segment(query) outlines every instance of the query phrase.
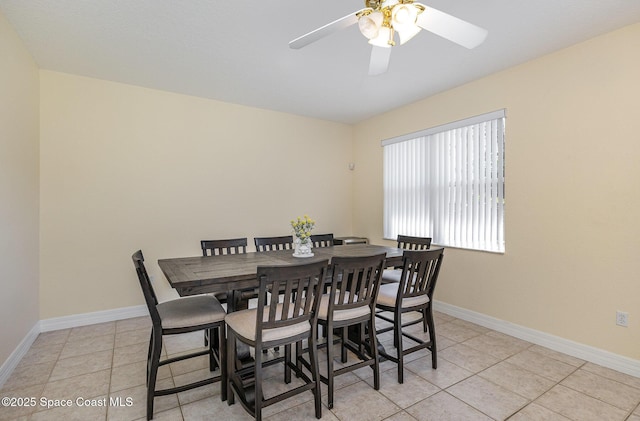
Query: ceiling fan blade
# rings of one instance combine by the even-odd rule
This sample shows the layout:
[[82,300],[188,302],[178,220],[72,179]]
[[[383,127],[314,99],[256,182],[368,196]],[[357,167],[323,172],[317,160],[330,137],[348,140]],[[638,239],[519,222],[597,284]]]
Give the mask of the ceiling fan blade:
[[369,70],[369,76],[373,76],[382,74],[386,72],[388,68],[392,48],[386,47],[373,46],[371,54]]
[[299,37],[289,42],[289,47],[293,49],[298,49],[327,36],[337,31],[348,27],[358,22],[358,14],[366,9],[363,9],[331,22],[317,29]]
[[469,49],[474,48],[483,43],[487,36],[488,32],[487,30],[436,9],[420,4],[425,10],[417,16],[417,25],[424,29]]

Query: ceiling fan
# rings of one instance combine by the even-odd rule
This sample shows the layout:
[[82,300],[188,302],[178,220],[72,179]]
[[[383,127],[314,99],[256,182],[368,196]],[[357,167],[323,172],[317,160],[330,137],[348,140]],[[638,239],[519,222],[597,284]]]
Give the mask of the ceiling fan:
[[416,3],[412,0],[365,0],[365,8],[336,20],[291,41],[289,47],[295,49],[301,48],[333,33],[357,23],[361,32],[372,46],[369,70],[369,75],[378,75],[387,72],[392,46],[396,46],[395,33],[401,45],[407,42],[423,29],[470,49],[474,48],[484,42],[488,32],[484,29],[456,17],[422,4]]

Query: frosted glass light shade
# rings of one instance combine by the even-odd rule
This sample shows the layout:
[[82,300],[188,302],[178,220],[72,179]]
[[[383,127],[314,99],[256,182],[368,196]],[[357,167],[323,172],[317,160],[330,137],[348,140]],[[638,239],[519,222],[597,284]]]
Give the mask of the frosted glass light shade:
[[361,16],[358,21],[358,25],[361,32],[366,38],[370,39],[374,39],[379,35],[379,31],[382,25],[383,20],[383,16],[380,11],[376,11],[366,15]]
[[393,7],[392,12],[392,26],[398,31],[411,27],[415,26],[418,11],[414,4],[398,4]]
[[379,29],[377,37],[369,40],[369,44],[376,46],[388,48],[392,46],[389,43],[390,38],[391,34],[391,30],[388,26],[384,26]]

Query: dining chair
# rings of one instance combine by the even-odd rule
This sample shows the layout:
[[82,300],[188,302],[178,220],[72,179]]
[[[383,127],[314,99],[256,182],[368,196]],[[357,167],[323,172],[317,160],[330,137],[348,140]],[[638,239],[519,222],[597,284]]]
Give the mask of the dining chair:
[[242,238],[229,239],[207,240],[201,240],[201,248],[204,256],[210,256],[232,254],[246,254],[247,242],[247,237]]
[[258,237],[254,238],[255,248],[256,246],[256,251],[260,252],[276,250],[289,250],[293,249],[293,238],[290,234],[289,236],[267,237]]
[[[236,395],[244,408],[258,420],[262,420],[262,410],[266,407],[298,394],[310,391],[314,393],[315,412],[316,418],[321,418],[321,391],[319,378],[317,348],[317,316],[323,282],[328,265],[328,259],[317,262],[287,266],[258,266],[257,273],[260,285],[259,289],[258,304],[256,308],[229,313],[226,317],[228,332],[227,345],[228,363],[227,392],[229,405],[234,404]],[[296,376],[303,380],[304,384],[267,398],[263,390],[264,367],[262,350],[276,346],[284,346],[287,353],[284,363],[284,383],[291,383],[291,371],[296,369]],[[291,361],[291,345],[307,339],[309,346],[311,378]],[[251,367],[241,368],[236,365],[236,340],[255,348],[255,363]]]
[[[380,311],[376,312],[376,317],[391,323],[393,325],[377,330],[378,334],[393,330],[394,334],[394,346],[396,350],[396,356],[391,355],[386,351],[379,351],[382,356],[397,363],[398,377],[398,382],[403,383],[404,356],[422,349],[430,349],[432,360],[432,368],[437,369],[437,358],[436,337],[432,306],[433,296],[443,258],[443,249],[436,249],[432,250],[404,250],[403,255],[403,266],[399,282],[380,285],[376,306]],[[402,315],[414,311],[420,312],[425,316],[428,327],[429,340],[425,341],[404,331],[404,328],[420,322],[420,318],[402,324]],[[417,344],[405,349],[403,344],[403,336]],[[386,315],[391,311],[392,317]]]
[[[201,240],[200,243],[203,257],[210,256],[215,256],[233,254],[247,254],[247,237],[242,238],[225,239],[207,240]],[[221,292],[214,294],[221,304],[227,304],[229,310],[235,309],[242,302],[257,297],[256,291],[231,291],[229,292]],[[205,347],[208,343],[208,331],[204,332]],[[229,299],[234,302],[228,303]],[[217,345],[214,341],[214,348]]]
[[[227,239],[211,240],[200,240],[203,257],[210,256],[215,256],[231,254],[247,254],[247,237],[242,238]],[[257,296],[255,291],[242,291],[236,299],[244,300],[257,297]],[[228,298],[227,293],[219,293],[215,295],[221,303],[227,302]]]
[[[406,250],[421,250],[430,249],[432,238],[428,237],[420,237],[401,235],[397,235],[397,247]],[[393,269],[385,269],[382,276],[382,283],[391,282],[399,282],[402,267],[397,267]]]
[[[278,236],[276,237],[255,237],[254,240],[256,251],[260,252],[278,250],[289,250],[293,249],[293,236]],[[279,347],[275,346],[273,350],[278,351]],[[264,348],[262,352],[267,353],[267,348]]]
[[334,246],[334,237],[332,233],[328,234],[321,234],[311,235],[311,238],[312,244],[314,248],[329,247]]
[[429,249],[431,245],[432,238],[428,237],[420,237],[401,235],[397,235],[397,247],[400,248],[410,250],[422,250]]
[[[144,264],[144,258],[141,250],[137,250],[132,257],[139,281],[152,321],[152,327],[147,360],[147,375],[146,382],[147,390],[146,409],[147,420],[153,419],[154,397],[178,393],[191,389],[211,384],[217,381],[221,382],[221,397],[223,401],[227,399],[226,378],[226,345],[225,324],[224,320],[226,312],[216,298],[210,295],[200,295],[176,299],[159,303]],[[157,373],[160,366],[208,354],[210,372],[220,367],[220,374],[184,385],[166,389],[156,390]],[[164,335],[181,334],[201,330],[208,330],[210,338],[217,333],[219,348],[214,348],[213,341],[209,341],[208,349],[174,357],[160,360]]]
[[[420,237],[401,235],[397,235],[397,247],[406,250],[423,250],[430,249],[432,238],[428,237]],[[399,282],[402,271],[402,267],[396,267],[392,269],[384,269],[382,276],[382,282],[383,284],[391,282]],[[423,314],[423,331],[428,332],[427,316]]]
[[[327,339],[325,343],[327,350],[327,377],[320,375],[320,380],[328,385],[328,408],[334,408],[334,377],[368,366],[373,369],[375,391],[380,389],[380,376],[375,324],[375,306],[376,296],[380,283],[380,276],[385,263],[386,253],[369,256],[347,257],[333,257],[330,270],[331,280],[328,292],[322,295],[318,311],[318,323],[326,333]],[[347,349],[355,354],[360,361],[334,369],[334,329],[342,330],[340,343],[341,347],[341,361],[347,363]],[[309,368],[310,364],[304,358],[300,343],[296,344],[297,366],[303,365]],[[358,327],[359,337],[356,342],[350,341],[347,329],[352,326]]]
[[[215,256],[231,254],[247,254],[247,237],[243,238],[226,239],[212,240],[201,240],[200,243],[203,257],[210,256]],[[228,295],[226,292],[216,293],[215,296],[221,303],[226,303],[228,299]]]

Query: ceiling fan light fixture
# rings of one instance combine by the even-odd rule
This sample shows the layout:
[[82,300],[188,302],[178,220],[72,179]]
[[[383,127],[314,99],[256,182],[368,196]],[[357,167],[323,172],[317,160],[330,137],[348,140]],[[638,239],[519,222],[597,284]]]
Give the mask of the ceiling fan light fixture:
[[379,34],[383,21],[383,14],[379,11],[375,11],[368,14],[362,15],[358,20],[358,25],[361,33],[367,38],[371,40],[376,38]]
[[401,30],[410,27],[415,26],[418,10],[415,5],[411,4],[404,4],[400,3],[395,5],[392,10],[392,23],[393,27],[397,30]]
[[393,31],[390,27],[386,26],[382,26],[378,32],[378,36],[374,38],[369,40],[369,44],[380,47],[388,48],[392,47],[395,43],[393,41]]
[[413,3],[397,3],[393,8],[391,12],[391,24],[396,32],[398,32],[401,45],[413,38],[416,34],[420,32],[421,28],[416,25],[416,22],[418,13],[418,9]]
[[410,40],[421,31],[421,28],[416,25],[413,25],[413,27],[410,27],[402,29],[403,30],[397,29],[396,32],[398,33],[400,41],[400,45],[402,45],[406,43],[406,42]]

